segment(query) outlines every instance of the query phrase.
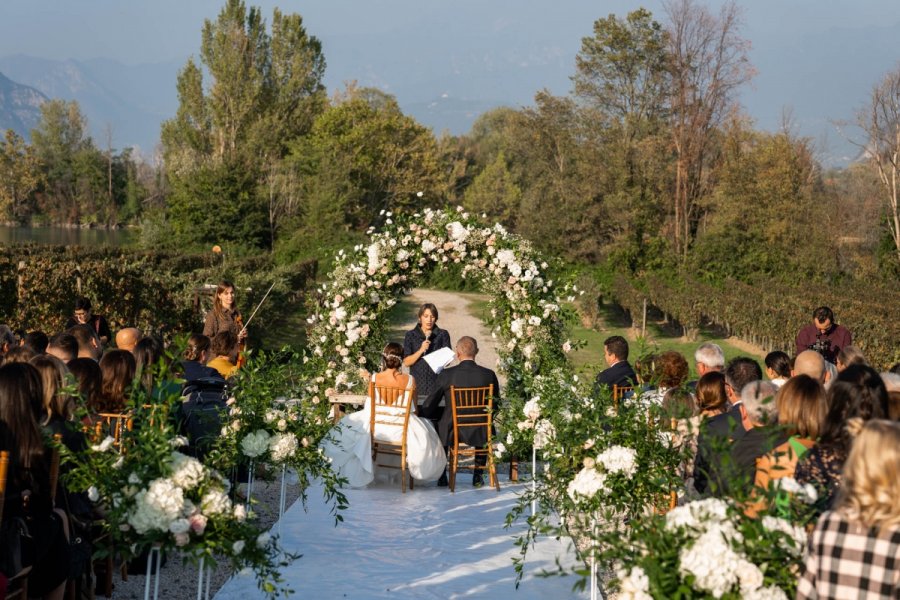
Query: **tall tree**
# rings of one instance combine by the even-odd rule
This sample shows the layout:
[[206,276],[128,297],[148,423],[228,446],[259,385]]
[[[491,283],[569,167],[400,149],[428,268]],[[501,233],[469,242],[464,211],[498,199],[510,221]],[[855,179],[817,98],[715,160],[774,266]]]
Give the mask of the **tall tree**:
[[858,112],[857,123],[867,136],[864,148],[866,156],[878,175],[887,205],[887,219],[898,262],[900,262],[900,65],[884,76],[880,82],[873,87],[867,105]]
[[708,190],[705,176],[716,130],[737,107],[736,93],[754,74],[748,58],[749,43],[740,36],[741,21],[739,9],[733,1],[725,2],[717,15],[693,0],[671,0],[664,5],[670,21],[668,26],[670,83],[670,126],[676,157],[673,243],[680,255],[686,259],[700,216],[700,199]]
[[43,175],[40,162],[32,146],[28,146],[22,137],[17,135],[12,129],[7,129],[3,140],[0,140],[0,213],[6,218],[18,220],[28,216],[29,209],[27,205],[33,194],[43,182]]
[[[202,30],[200,59],[203,69],[191,58],[178,76],[179,109],[175,117],[162,125],[162,140],[167,171],[173,190],[172,202],[191,202],[188,192],[217,192],[217,196],[202,198],[211,212],[258,224],[269,222],[268,231],[253,233],[250,238],[258,241],[271,240],[272,220],[268,218],[271,201],[267,175],[285,157],[292,142],[309,131],[315,117],[325,106],[323,78],[325,63],[320,41],[306,33],[301,16],[274,9],[270,34],[259,8],[248,9],[241,0],[228,0],[215,21],[206,20]],[[194,175],[221,172],[225,170],[241,170],[242,176],[228,178],[237,188],[222,195],[220,186],[195,186]],[[199,236],[199,231],[179,225],[175,229],[193,238],[185,241],[213,241]],[[242,212],[236,213],[221,203],[241,197]],[[171,206],[171,217],[193,213],[190,206]],[[223,232],[247,231],[241,223],[231,223]],[[216,241],[236,239],[226,233]],[[248,193],[247,180],[257,182]],[[211,82],[205,85],[204,72],[209,74]]]

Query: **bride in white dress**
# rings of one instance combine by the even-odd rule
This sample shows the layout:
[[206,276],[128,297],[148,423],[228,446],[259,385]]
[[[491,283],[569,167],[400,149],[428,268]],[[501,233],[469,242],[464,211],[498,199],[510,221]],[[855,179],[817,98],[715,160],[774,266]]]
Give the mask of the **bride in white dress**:
[[[364,487],[373,481],[375,475],[370,434],[371,398],[367,398],[362,410],[343,417],[331,434],[322,444],[323,451],[331,460],[332,468],[338,475],[347,478],[349,487]],[[410,414],[407,432],[407,466],[414,479],[428,481],[437,479],[445,470],[447,461],[442,444],[431,422]],[[382,371],[371,376],[376,385],[406,389],[406,397],[414,390],[414,378],[410,375],[404,374],[399,370],[402,363],[402,348],[398,343],[388,343],[382,351]],[[398,426],[380,425],[376,429],[377,439],[399,443],[402,433],[402,417]]]

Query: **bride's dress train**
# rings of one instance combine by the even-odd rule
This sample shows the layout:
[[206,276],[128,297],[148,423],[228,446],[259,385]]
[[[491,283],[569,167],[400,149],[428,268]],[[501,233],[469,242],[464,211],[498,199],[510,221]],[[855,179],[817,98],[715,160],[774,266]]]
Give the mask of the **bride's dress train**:
[[[373,481],[375,476],[372,454],[370,428],[371,398],[367,398],[362,410],[343,417],[330,436],[322,445],[325,455],[330,458],[333,470],[347,479],[349,487],[364,487]],[[410,414],[407,432],[407,466],[414,479],[429,481],[437,479],[445,470],[447,463],[446,456],[439,437],[430,421]],[[400,442],[402,435],[402,418],[405,410],[397,407],[397,426],[379,424],[376,430],[377,439],[390,442]],[[414,379],[410,376],[406,394],[411,393]]]

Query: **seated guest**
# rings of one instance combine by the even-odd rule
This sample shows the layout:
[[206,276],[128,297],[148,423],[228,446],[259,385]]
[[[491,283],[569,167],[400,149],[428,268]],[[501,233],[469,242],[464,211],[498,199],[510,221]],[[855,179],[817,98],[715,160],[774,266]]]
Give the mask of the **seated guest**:
[[30,362],[33,357],[37,355],[27,346],[19,346],[12,349],[2,357],[2,364],[6,364],[18,362]]
[[[493,406],[495,410],[499,407],[500,389],[499,382],[494,371],[476,364],[475,359],[479,349],[473,337],[463,336],[456,343],[456,356],[459,362],[457,366],[445,369],[438,375],[434,391],[428,396],[421,408],[422,416],[437,422],[437,432],[446,450],[452,442],[453,432],[453,419],[451,406],[451,386],[460,387],[485,387],[493,384]],[[487,441],[487,432],[482,428],[470,427],[460,431],[460,442],[476,448],[483,448]],[[476,456],[476,467],[473,478],[473,486],[478,487],[483,485],[482,467],[486,464],[486,455],[480,454]],[[438,486],[445,486],[448,482],[445,472],[438,481]],[[439,406],[444,401],[444,407]]]
[[888,418],[894,421],[900,421],[900,374],[896,374],[891,372],[882,372],[881,377],[885,385],[889,397]]
[[839,352],[844,348],[852,344],[852,334],[844,327],[835,323],[833,311],[828,306],[820,306],[813,311],[813,323],[802,328],[798,333],[796,339],[796,351],[798,355],[806,350],[813,350],[819,353],[829,362],[834,363]]
[[845,347],[838,353],[835,365],[838,372],[841,372],[849,366],[855,364],[867,364],[865,357],[861,350],[858,347],[851,345]]
[[134,327],[127,327],[118,331],[115,337],[116,349],[132,352],[138,341],[143,337],[141,331]]
[[211,341],[211,354],[215,357],[206,364],[208,366],[217,370],[222,377],[227,379],[233,376],[238,369],[236,365],[236,361],[238,350],[237,336],[232,331],[225,329],[216,334]]
[[885,418],[888,413],[888,394],[883,382],[877,372],[865,365],[853,365],[843,371],[828,391],[827,396],[828,409],[818,443],[806,453],[796,466],[794,478],[801,484],[811,483],[816,486],[819,496],[816,506],[820,513],[830,509],[841,483],[841,470],[850,450],[853,440],[852,427],[847,428],[851,420],[860,421]]
[[183,376],[186,381],[193,381],[206,378],[222,378],[220,373],[215,369],[206,365],[210,357],[210,352],[211,344],[210,340],[207,336],[200,334],[193,334],[189,339],[186,347],[182,355],[183,360],[181,362],[183,372]]
[[822,355],[812,350],[805,350],[797,355],[794,361],[794,367],[792,371],[792,376],[803,374],[807,375],[819,381],[824,384],[827,380],[826,373],[827,375],[826,362]]
[[780,387],[791,377],[791,362],[790,358],[785,352],[779,351],[774,351],[767,354],[764,360],[766,376],[777,386]]
[[37,354],[42,354],[46,353],[49,340],[48,336],[42,331],[33,331],[26,334],[23,341],[23,345],[32,349]]
[[4,355],[17,346],[15,336],[11,328],[4,324],[0,324],[0,355]]
[[[11,452],[3,512],[3,519],[17,517],[26,521],[33,551],[32,569],[28,577],[29,597],[62,599],[70,563],[65,516],[53,510],[50,485],[50,454],[46,447],[39,423],[42,404],[42,388],[40,375],[34,367],[26,363],[14,363],[0,367],[0,450]],[[25,501],[25,490],[29,492]]]
[[102,390],[103,377],[101,369],[98,363],[92,359],[76,358],[66,365],[69,371],[75,378],[77,383],[78,399],[80,403],[79,407],[87,410],[89,414],[96,414],[103,411]]
[[612,336],[604,340],[604,358],[608,367],[597,375],[595,383],[595,390],[603,385],[610,386],[633,386],[635,381],[635,372],[627,361],[629,350],[628,342],[621,336]]
[[689,375],[689,367],[687,361],[680,353],[673,351],[667,351],[652,358],[651,364],[653,371],[651,382],[655,384],[656,388],[640,393],[641,403],[661,405],[667,391],[680,386],[686,382]]
[[100,412],[121,413],[126,409],[126,402],[136,371],[136,364],[133,355],[127,351],[115,349],[105,353],[101,359],[99,364],[102,376],[100,404]]
[[711,471],[720,460],[722,455],[730,451],[731,443],[746,433],[746,415],[741,398],[741,392],[746,385],[762,379],[762,371],[756,360],[746,357],[737,357],[728,362],[725,371],[725,390],[730,406],[726,412],[710,418],[704,422],[698,440],[698,455],[695,464],[694,482],[698,493],[705,494],[711,492],[709,485]]
[[846,598],[900,598],[900,582],[898,578],[898,549],[900,545],[900,466],[900,424],[875,419],[866,423],[854,442],[843,470],[843,485],[833,510],[822,515],[809,539],[808,550],[797,589],[797,600],[842,600]]
[[728,456],[718,463],[718,470],[714,462],[712,479],[718,486],[719,496],[723,492],[732,497],[743,499],[750,496],[755,478],[757,460],[787,442],[788,436],[777,423],[777,409],[775,399],[777,389],[771,382],[759,380],[748,384],[743,387],[741,395],[742,406],[746,416],[744,420],[747,430],[745,434],[735,439]]
[[66,329],[70,329],[75,326],[81,324],[89,326],[92,331],[98,336],[101,346],[108,344],[111,338],[111,332],[107,321],[104,316],[92,314],[92,306],[90,300],[85,297],[76,298],[74,309],[73,317],[70,317],[66,325]]
[[694,489],[700,493],[705,493],[708,487],[707,482],[707,474],[709,470],[710,448],[705,448],[703,456],[696,452],[700,434],[704,431],[708,420],[726,412],[728,402],[725,387],[725,375],[717,371],[709,371],[698,380],[696,388],[696,400],[697,410],[701,419],[696,430],[697,442],[695,446],[695,457],[692,463],[692,481]]
[[[815,444],[824,423],[826,408],[826,400],[824,387],[819,381],[805,375],[799,375],[788,380],[786,384],[779,389],[775,401],[779,424],[790,436],[788,440],[759,459],[756,466],[755,486],[763,490],[767,490],[772,480],[793,477],[798,462]],[[776,503],[788,504],[788,497],[776,496]],[[765,507],[765,502],[761,502],[757,508]]]
[[76,340],[78,344],[78,350],[77,357],[84,358],[91,358],[98,361],[102,353],[102,343],[94,330],[88,325],[81,324],[69,328],[66,332],[73,336]]
[[160,375],[168,373],[168,361],[161,341],[154,337],[144,337],[138,343],[132,353],[135,359],[136,369],[136,376],[140,381],[142,387],[149,396],[156,400],[163,400],[172,395],[179,395],[180,387],[174,380],[162,380]]
[[725,358],[724,353],[721,347],[714,343],[708,342],[700,345],[695,352],[694,356],[696,368],[699,378],[709,372],[722,371],[725,365]]
[[78,452],[86,448],[85,438],[82,432],[68,425],[74,422],[76,406],[75,399],[63,392],[67,376],[69,372],[66,365],[54,356],[42,355],[33,359],[31,364],[37,369],[41,376],[43,392],[43,401],[44,415],[40,423],[50,435],[61,434],[63,443],[73,452]]
[[70,334],[66,333],[61,333],[52,337],[49,341],[47,348],[47,353],[61,360],[66,363],[78,356],[79,348],[78,340]]

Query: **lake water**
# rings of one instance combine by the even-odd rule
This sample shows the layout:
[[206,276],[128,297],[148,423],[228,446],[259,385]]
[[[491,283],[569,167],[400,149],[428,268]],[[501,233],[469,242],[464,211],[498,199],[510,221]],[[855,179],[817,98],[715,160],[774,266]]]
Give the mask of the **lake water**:
[[16,226],[0,225],[0,244],[34,243],[48,245],[110,246],[116,247],[133,245],[138,240],[138,233],[133,230],[80,229],[74,228]]

